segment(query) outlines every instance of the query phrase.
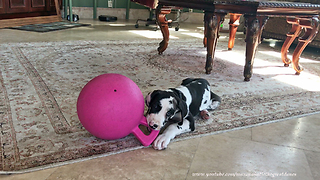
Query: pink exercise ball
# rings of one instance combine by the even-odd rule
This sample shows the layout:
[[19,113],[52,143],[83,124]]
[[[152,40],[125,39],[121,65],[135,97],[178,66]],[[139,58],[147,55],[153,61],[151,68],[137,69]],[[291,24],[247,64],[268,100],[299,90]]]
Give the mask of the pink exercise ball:
[[151,144],[158,134],[158,131],[152,131],[149,136],[142,133],[138,126],[141,124],[147,126],[146,118],[144,116],[144,97],[138,86],[130,79],[120,74],[104,74],[94,78],[86,84],[80,93],[77,104],[77,111],[79,119],[84,128],[93,135],[101,139],[112,140],[122,138],[132,133],[138,138],[143,145],[147,146]]

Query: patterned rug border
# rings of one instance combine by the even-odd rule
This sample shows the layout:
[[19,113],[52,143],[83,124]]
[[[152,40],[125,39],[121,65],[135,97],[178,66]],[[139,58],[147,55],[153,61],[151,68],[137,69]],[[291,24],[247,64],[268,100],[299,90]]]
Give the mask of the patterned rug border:
[[[111,152],[103,154],[91,156],[63,162],[55,163],[47,165],[31,168],[25,170],[11,171],[0,171],[0,175],[4,175],[21,174],[27,173],[54,168],[72,164],[77,163],[78,163],[99,158],[107,157],[109,156],[123,153],[137,150],[145,148],[150,148],[151,146],[146,147],[142,146],[138,146],[138,147],[131,148],[115,152]],[[298,118],[302,118],[308,116],[318,114],[320,114],[320,111],[319,111],[311,113],[305,114],[289,117],[281,119],[255,124],[250,125],[246,126],[238,127],[231,129],[216,131],[209,133],[201,134],[179,138],[176,138],[171,141],[173,142],[178,142],[190,139],[192,139],[204,137],[229,132],[245,129],[256,127],[269,124],[281,122],[290,120]]]

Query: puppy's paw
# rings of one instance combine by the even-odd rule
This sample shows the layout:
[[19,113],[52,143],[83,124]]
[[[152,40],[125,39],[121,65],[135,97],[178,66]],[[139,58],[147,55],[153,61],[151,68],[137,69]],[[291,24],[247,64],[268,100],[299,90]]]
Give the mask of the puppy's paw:
[[208,120],[210,117],[209,112],[206,110],[204,110],[200,112],[200,117],[205,120]]
[[220,105],[221,102],[219,101],[214,101],[209,105],[208,110],[212,110],[210,111],[217,109]]
[[159,135],[153,143],[153,148],[157,150],[162,150],[166,149],[168,145],[170,142],[171,138],[165,135],[166,134],[163,134]]

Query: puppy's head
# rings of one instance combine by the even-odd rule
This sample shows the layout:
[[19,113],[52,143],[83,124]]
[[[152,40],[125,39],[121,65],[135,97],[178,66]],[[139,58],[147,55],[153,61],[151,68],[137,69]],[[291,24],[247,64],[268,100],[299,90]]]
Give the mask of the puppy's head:
[[186,115],[187,113],[187,106],[185,102],[183,101],[172,92],[170,91],[164,91],[156,90],[151,93],[148,94],[145,99],[145,102],[148,108],[148,110],[146,116],[147,122],[148,124],[152,129],[159,130],[169,121],[172,122],[181,122]]

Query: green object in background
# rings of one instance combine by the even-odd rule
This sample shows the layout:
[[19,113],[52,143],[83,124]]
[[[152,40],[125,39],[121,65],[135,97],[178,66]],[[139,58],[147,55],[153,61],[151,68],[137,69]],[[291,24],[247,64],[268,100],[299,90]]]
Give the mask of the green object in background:
[[126,14],[126,20],[130,19],[129,18],[129,16],[131,1],[129,0],[127,0]]
[[67,15],[67,5],[66,0],[63,0],[62,3],[63,3],[64,11],[63,18],[65,19]]
[[[97,19],[97,9],[98,7],[103,8],[109,8],[111,7],[108,7],[108,0],[92,0],[94,1],[89,0],[83,1],[85,0],[63,0],[64,6],[64,17],[65,19],[68,14],[68,9],[69,9],[69,13],[72,17],[72,7],[93,7],[93,19]],[[128,21],[129,17],[130,9],[150,9],[146,7],[134,2],[132,2],[129,0],[113,0],[113,6],[112,8],[125,8],[126,10],[126,18]],[[193,10],[193,12],[202,13],[204,12],[201,10]],[[185,9],[184,7],[183,12],[188,12],[186,8]]]
[[[73,0],[73,6],[76,7],[93,7],[93,1],[91,0]],[[113,0],[113,8],[127,8],[128,4],[128,0]],[[93,0],[96,1],[97,7],[102,8],[109,8],[108,5],[108,0]],[[136,3],[132,2],[131,1],[130,8],[135,9],[149,9],[145,7]],[[64,0],[67,1],[69,0]]]
[[69,0],[69,14],[70,22],[74,21],[73,20],[72,7],[72,0]]
[[97,19],[97,0],[94,0],[93,5],[93,19]]

